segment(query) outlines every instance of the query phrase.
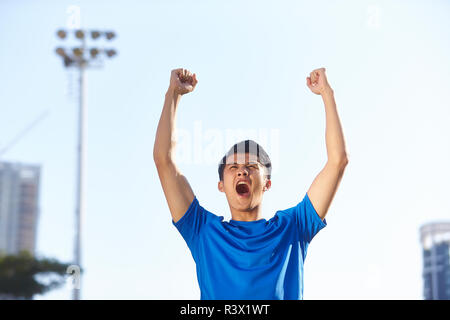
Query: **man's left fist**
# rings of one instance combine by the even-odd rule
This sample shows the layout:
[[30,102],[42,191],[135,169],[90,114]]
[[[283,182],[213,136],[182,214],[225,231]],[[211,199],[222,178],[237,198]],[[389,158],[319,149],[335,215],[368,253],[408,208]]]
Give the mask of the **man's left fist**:
[[312,92],[319,95],[323,94],[326,90],[331,90],[330,84],[329,86],[325,73],[325,68],[314,69],[310,74],[310,76],[306,78],[307,82],[307,85]]

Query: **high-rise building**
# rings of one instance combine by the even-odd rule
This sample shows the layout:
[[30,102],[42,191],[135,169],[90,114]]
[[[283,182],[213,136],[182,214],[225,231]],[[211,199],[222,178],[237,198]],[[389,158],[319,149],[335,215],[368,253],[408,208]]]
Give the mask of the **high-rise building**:
[[424,225],[420,228],[421,240],[423,248],[423,291],[424,299],[429,300],[450,300],[450,222],[439,222],[437,223],[431,223]]
[[40,166],[34,165],[29,165],[20,163],[0,162],[0,253],[9,254],[16,254],[21,251],[25,250],[34,255],[35,251],[37,231],[37,225],[39,214],[39,194]]

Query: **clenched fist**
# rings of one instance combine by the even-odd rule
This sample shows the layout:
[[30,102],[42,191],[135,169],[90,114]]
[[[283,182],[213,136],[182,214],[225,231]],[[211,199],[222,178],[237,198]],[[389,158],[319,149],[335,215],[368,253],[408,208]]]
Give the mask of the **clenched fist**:
[[169,90],[173,90],[173,92],[179,94],[183,95],[193,91],[198,82],[195,73],[193,75],[189,70],[181,68],[171,70],[171,74]]
[[310,75],[311,76],[306,78],[307,82],[307,85],[312,92],[316,94],[320,95],[323,93],[327,90],[331,89],[330,85],[328,83],[325,73],[325,68],[314,69],[310,74]]

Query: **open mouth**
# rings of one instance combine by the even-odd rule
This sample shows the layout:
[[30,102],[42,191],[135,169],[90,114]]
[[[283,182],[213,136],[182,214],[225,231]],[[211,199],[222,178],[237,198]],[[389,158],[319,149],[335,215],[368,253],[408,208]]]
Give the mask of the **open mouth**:
[[238,195],[246,197],[250,195],[250,189],[248,184],[244,183],[238,183],[236,187],[236,191],[238,194]]

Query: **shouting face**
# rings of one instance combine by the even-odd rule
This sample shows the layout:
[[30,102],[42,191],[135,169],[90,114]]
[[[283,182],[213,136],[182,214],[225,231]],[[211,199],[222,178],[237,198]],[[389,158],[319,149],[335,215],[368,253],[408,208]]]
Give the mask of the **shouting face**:
[[248,153],[243,154],[232,154],[227,159],[223,174],[223,181],[219,182],[218,187],[220,191],[225,193],[230,207],[230,211],[251,212],[261,204],[263,193],[269,189],[271,185],[270,179],[267,179],[265,167],[256,161],[256,157],[254,157]]

